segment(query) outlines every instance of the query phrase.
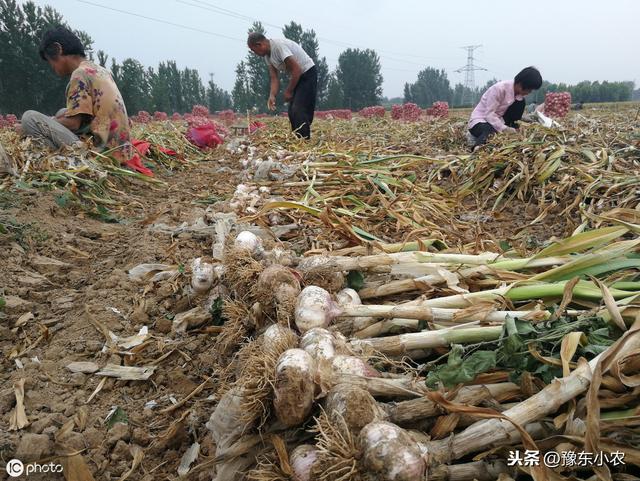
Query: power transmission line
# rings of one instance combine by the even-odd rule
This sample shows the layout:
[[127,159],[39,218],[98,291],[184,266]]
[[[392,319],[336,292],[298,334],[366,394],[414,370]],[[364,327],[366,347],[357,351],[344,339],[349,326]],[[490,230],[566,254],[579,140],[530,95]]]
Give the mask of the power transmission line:
[[[214,5],[203,1],[195,0],[188,1],[184,0],[175,0],[179,3],[194,7],[199,8],[231,17],[239,19],[253,22],[257,21],[255,18]],[[266,22],[260,22],[266,25],[275,28],[281,29],[282,27],[277,25]]]
[[145,19],[168,25],[174,26],[188,30],[237,41],[243,41],[242,39],[221,34],[207,30],[197,28],[173,22],[144,15],[99,4],[91,2],[87,0],[77,0],[78,2],[109,10],[127,15]]
[[[175,0],[180,3],[235,18],[254,22],[259,21],[264,25],[281,30],[284,30],[283,26],[261,21],[253,17],[238,12],[223,8],[209,2],[201,0]],[[388,60],[417,65],[424,66],[424,63],[398,58],[391,55],[405,55],[379,50],[376,51],[381,53],[379,56]],[[318,40],[331,44],[343,47],[351,47],[365,49],[366,47],[351,43],[318,36]],[[430,57],[421,57],[410,55],[409,56],[426,59]]]
[[[153,17],[107,6],[89,1],[90,0],[77,0],[78,2],[122,14],[145,19],[151,21],[180,28],[187,30],[219,37],[244,43],[246,41],[240,38],[229,36],[206,30]],[[380,65],[382,70],[400,71],[405,72],[414,73],[416,70],[402,69]],[[282,27],[264,23],[267,25],[281,29]],[[189,4],[182,0],[177,0],[181,3]],[[395,60],[385,57],[380,57],[389,60]],[[423,65],[413,62],[409,62],[418,65]],[[246,19],[252,20],[249,16]]]
[[471,103],[473,94],[475,91],[475,77],[474,72],[482,70],[486,71],[488,69],[474,65],[474,51],[482,46],[480,45],[469,45],[471,46],[460,47],[467,50],[467,65],[456,70],[457,73],[465,72],[465,83],[464,85],[465,89],[463,93],[463,103]]
[[[245,39],[234,37],[203,29],[141,14],[96,3],[86,0],[77,0],[78,2],[122,14],[176,27],[195,32],[244,43]],[[243,20],[257,21],[250,17],[218,7],[225,12],[217,12]],[[405,69],[385,66],[381,65],[381,71],[392,71],[416,74],[416,69]],[[380,58],[390,61],[396,61],[411,64],[422,67],[424,64],[401,59],[397,59],[386,55],[380,55]],[[365,48],[349,43],[333,41],[322,37],[318,37],[319,40],[338,45],[352,46],[358,48]],[[282,29],[284,27],[264,22],[263,23],[274,28]],[[184,0],[176,0],[180,3],[193,6],[200,6],[191,4]],[[337,62],[337,59],[328,59]]]
[[[407,57],[426,60],[450,60],[450,57],[439,57],[420,55],[412,54],[404,52],[396,52],[387,50],[385,51],[387,54],[396,55],[402,57]],[[332,18],[332,26],[340,28],[346,30],[350,29],[353,25],[344,25],[346,24],[335,22]],[[290,12],[299,15],[308,13],[308,11],[302,12],[301,10],[287,6],[287,10]],[[268,2],[260,0],[253,0],[263,5],[264,7],[269,8],[273,7]],[[355,46],[358,48],[366,48],[364,47],[357,47],[356,45],[345,43],[342,45],[351,46]],[[444,48],[451,48],[450,46],[446,47]]]

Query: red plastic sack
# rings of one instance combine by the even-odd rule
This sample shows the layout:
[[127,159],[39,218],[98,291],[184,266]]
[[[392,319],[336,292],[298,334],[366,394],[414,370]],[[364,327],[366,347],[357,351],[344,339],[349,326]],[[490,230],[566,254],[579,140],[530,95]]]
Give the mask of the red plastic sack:
[[393,105],[391,115],[392,119],[396,120],[412,122],[418,121],[422,115],[422,111],[417,104],[413,103],[406,103],[401,105]]
[[[152,144],[149,142],[136,139],[132,139],[131,143],[134,149],[134,154],[124,165],[135,171],[136,171],[148,176],[153,177],[153,172],[142,164],[142,160],[139,156],[146,156],[149,154]],[[178,154],[174,151],[154,144],[154,148],[161,152],[171,156],[175,156]]]
[[262,122],[258,121],[253,121],[249,126],[249,133],[253,133],[262,128],[266,127],[266,124]]
[[220,121],[228,123],[231,123],[235,121],[237,116],[235,112],[233,110],[227,109],[229,110],[224,110],[218,113],[218,117]]
[[131,142],[133,146],[138,153],[143,156],[145,156],[148,154],[151,145],[150,142],[142,141],[143,140],[132,139]]
[[177,156],[177,152],[171,149],[168,149],[160,146],[156,146],[157,149],[161,152],[167,154],[165,155],[173,156]]
[[[132,139],[131,143],[135,149],[140,155],[144,156],[148,155],[152,144],[149,142],[136,139]],[[178,154],[174,151],[157,145],[153,145],[155,149],[161,152],[171,156],[175,156]]]
[[215,127],[212,125],[203,125],[199,126],[193,126],[188,129],[186,136],[191,143],[202,149],[214,148],[223,143],[223,141],[216,131]]
[[197,104],[192,107],[192,111],[191,114],[196,117],[208,117],[210,113],[208,108],[203,105]]
[[153,172],[149,169],[143,165],[139,155],[136,152],[131,159],[124,163],[124,165],[135,171],[139,172],[146,176],[153,177]]
[[385,108],[382,106],[370,106],[362,109],[359,113],[362,117],[367,118],[372,118],[376,117],[380,118],[384,118],[385,114]]
[[13,127],[18,121],[17,117],[13,114],[7,114],[4,118],[1,114],[0,117],[0,128],[9,127]]
[[426,109],[426,115],[433,117],[448,117],[449,111],[449,107],[447,102],[437,101],[432,104],[432,107]]
[[565,117],[569,112],[571,104],[571,94],[568,92],[550,92],[545,94],[544,109],[544,114],[549,117],[558,118]]
[[145,123],[143,124],[149,123],[152,119],[151,115],[146,111],[139,111],[137,115],[131,116],[130,119],[134,122],[141,123]]

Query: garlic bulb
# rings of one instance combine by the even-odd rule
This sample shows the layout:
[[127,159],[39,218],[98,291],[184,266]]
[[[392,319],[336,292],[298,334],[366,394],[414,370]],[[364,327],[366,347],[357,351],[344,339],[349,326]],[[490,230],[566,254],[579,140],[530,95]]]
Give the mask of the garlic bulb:
[[295,300],[301,291],[300,287],[300,283],[298,279],[291,270],[284,266],[277,264],[273,264],[265,269],[260,275],[257,282],[257,289],[268,294],[272,299],[279,303],[287,302],[291,299]]
[[266,329],[263,334],[264,343],[270,345],[274,344],[279,341],[282,337],[286,336],[288,333],[293,332],[288,328],[278,324],[273,324]]
[[278,420],[288,427],[298,426],[305,421],[312,409],[315,396],[315,364],[313,359],[308,353],[301,349],[289,349],[280,356],[276,369],[276,378],[274,386],[274,399],[273,403]]
[[241,231],[237,236],[234,244],[236,248],[245,249],[249,251],[252,257],[259,255],[263,252],[262,241],[258,236],[249,231]]
[[214,265],[203,261],[202,258],[197,258],[192,261],[191,268],[192,272],[191,283],[193,290],[197,293],[202,293],[208,291],[213,285],[215,275],[214,272]]
[[368,377],[380,377],[380,373],[375,369],[369,365],[363,360],[355,356],[337,355],[332,360],[332,372],[335,374],[344,374]]
[[293,471],[293,481],[311,481],[311,470],[318,457],[318,452],[314,445],[300,445],[294,449],[290,456],[290,464]]
[[346,288],[339,291],[336,295],[336,300],[339,306],[344,307],[358,306],[362,304],[361,300],[358,294],[354,289],[350,288]]
[[264,257],[267,262],[271,264],[278,264],[284,266],[290,266],[294,265],[295,254],[287,250],[280,246],[276,245],[271,251],[266,252]]
[[344,420],[347,426],[352,433],[356,435],[361,431],[363,427],[372,422],[386,419],[386,414],[384,410],[375,400],[369,392],[359,387],[346,383],[340,383],[331,388],[324,401],[324,408],[330,420],[334,423],[338,423],[340,418]]
[[340,314],[340,309],[333,301],[328,291],[316,286],[307,286],[302,291],[298,297],[295,312],[295,322],[300,332],[305,332],[315,327],[324,327],[328,326],[332,319]]
[[262,349],[262,353],[270,359],[275,356],[274,366],[267,369],[268,372],[272,372],[275,370],[275,366],[281,355],[288,349],[296,347],[299,343],[298,335],[291,329],[279,324],[273,324],[263,332]]
[[329,361],[334,358],[335,354],[334,338],[331,332],[323,328],[312,328],[304,334],[301,340],[300,347],[315,359],[321,361]]
[[391,423],[382,421],[375,421],[364,427],[361,432],[358,439],[363,455],[363,463],[369,472],[376,474],[376,479],[387,481],[411,481],[425,478],[426,463],[417,444],[406,431]]

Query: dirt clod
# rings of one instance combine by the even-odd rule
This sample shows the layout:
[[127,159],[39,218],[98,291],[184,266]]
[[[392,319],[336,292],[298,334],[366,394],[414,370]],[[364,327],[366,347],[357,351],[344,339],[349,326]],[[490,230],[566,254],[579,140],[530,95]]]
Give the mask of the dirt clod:
[[107,444],[111,446],[122,440],[127,442],[129,439],[129,425],[122,423],[117,423],[109,430],[107,440]]
[[34,461],[53,454],[53,443],[51,439],[48,435],[44,434],[24,433],[21,438],[15,453],[15,458],[25,461]]

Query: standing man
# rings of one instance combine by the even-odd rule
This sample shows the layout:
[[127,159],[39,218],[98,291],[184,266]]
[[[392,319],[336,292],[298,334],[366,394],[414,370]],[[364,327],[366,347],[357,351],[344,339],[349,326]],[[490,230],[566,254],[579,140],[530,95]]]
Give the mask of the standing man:
[[267,105],[270,110],[275,110],[275,101],[280,85],[278,71],[286,71],[290,77],[289,84],[284,92],[284,100],[289,103],[288,108],[288,115],[293,132],[300,137],[310,140],[311,132],[310,126],[313,121],[317,92],[317,69],[313,61],[300,45],[288,39],[268,39],[261,33],[254,32],[249,34],[248,41],[248,47],[257,55],[264,57],[269,69],[271,83],[270,88],[270,93]]
[[128,161],[131,157],[130,134],[129,122],[123,99],[109,71],[102,67],[86,59],[84,47],[78,37],[66,27],[58,27],[46,32],[41,41],[39,53],[41,58],[48,62],[54,72],[60,77],[71,76],[66,91],[66,108],[60,110],[54,118],[33,110],[24,111],[21,121],[21,130],[23,134],[37,139],[49,147],[57,149],[65,145],[71,145],[85,138],[91,139],[94,147],[98,150],[107,152],[122,161]]
[[514,79],[499,82],[490,87],[482,96],[480,101],[473,111],[468,124],[469,133],[473,136],[473,150],[487,142],[488,137],[496,133],[515,133],[518,126],[517,121],[521,120],[525,109],[525,101],[524,97],[542,86],[542,78],[540,72],[535,67],[527,67],[517,74]]

